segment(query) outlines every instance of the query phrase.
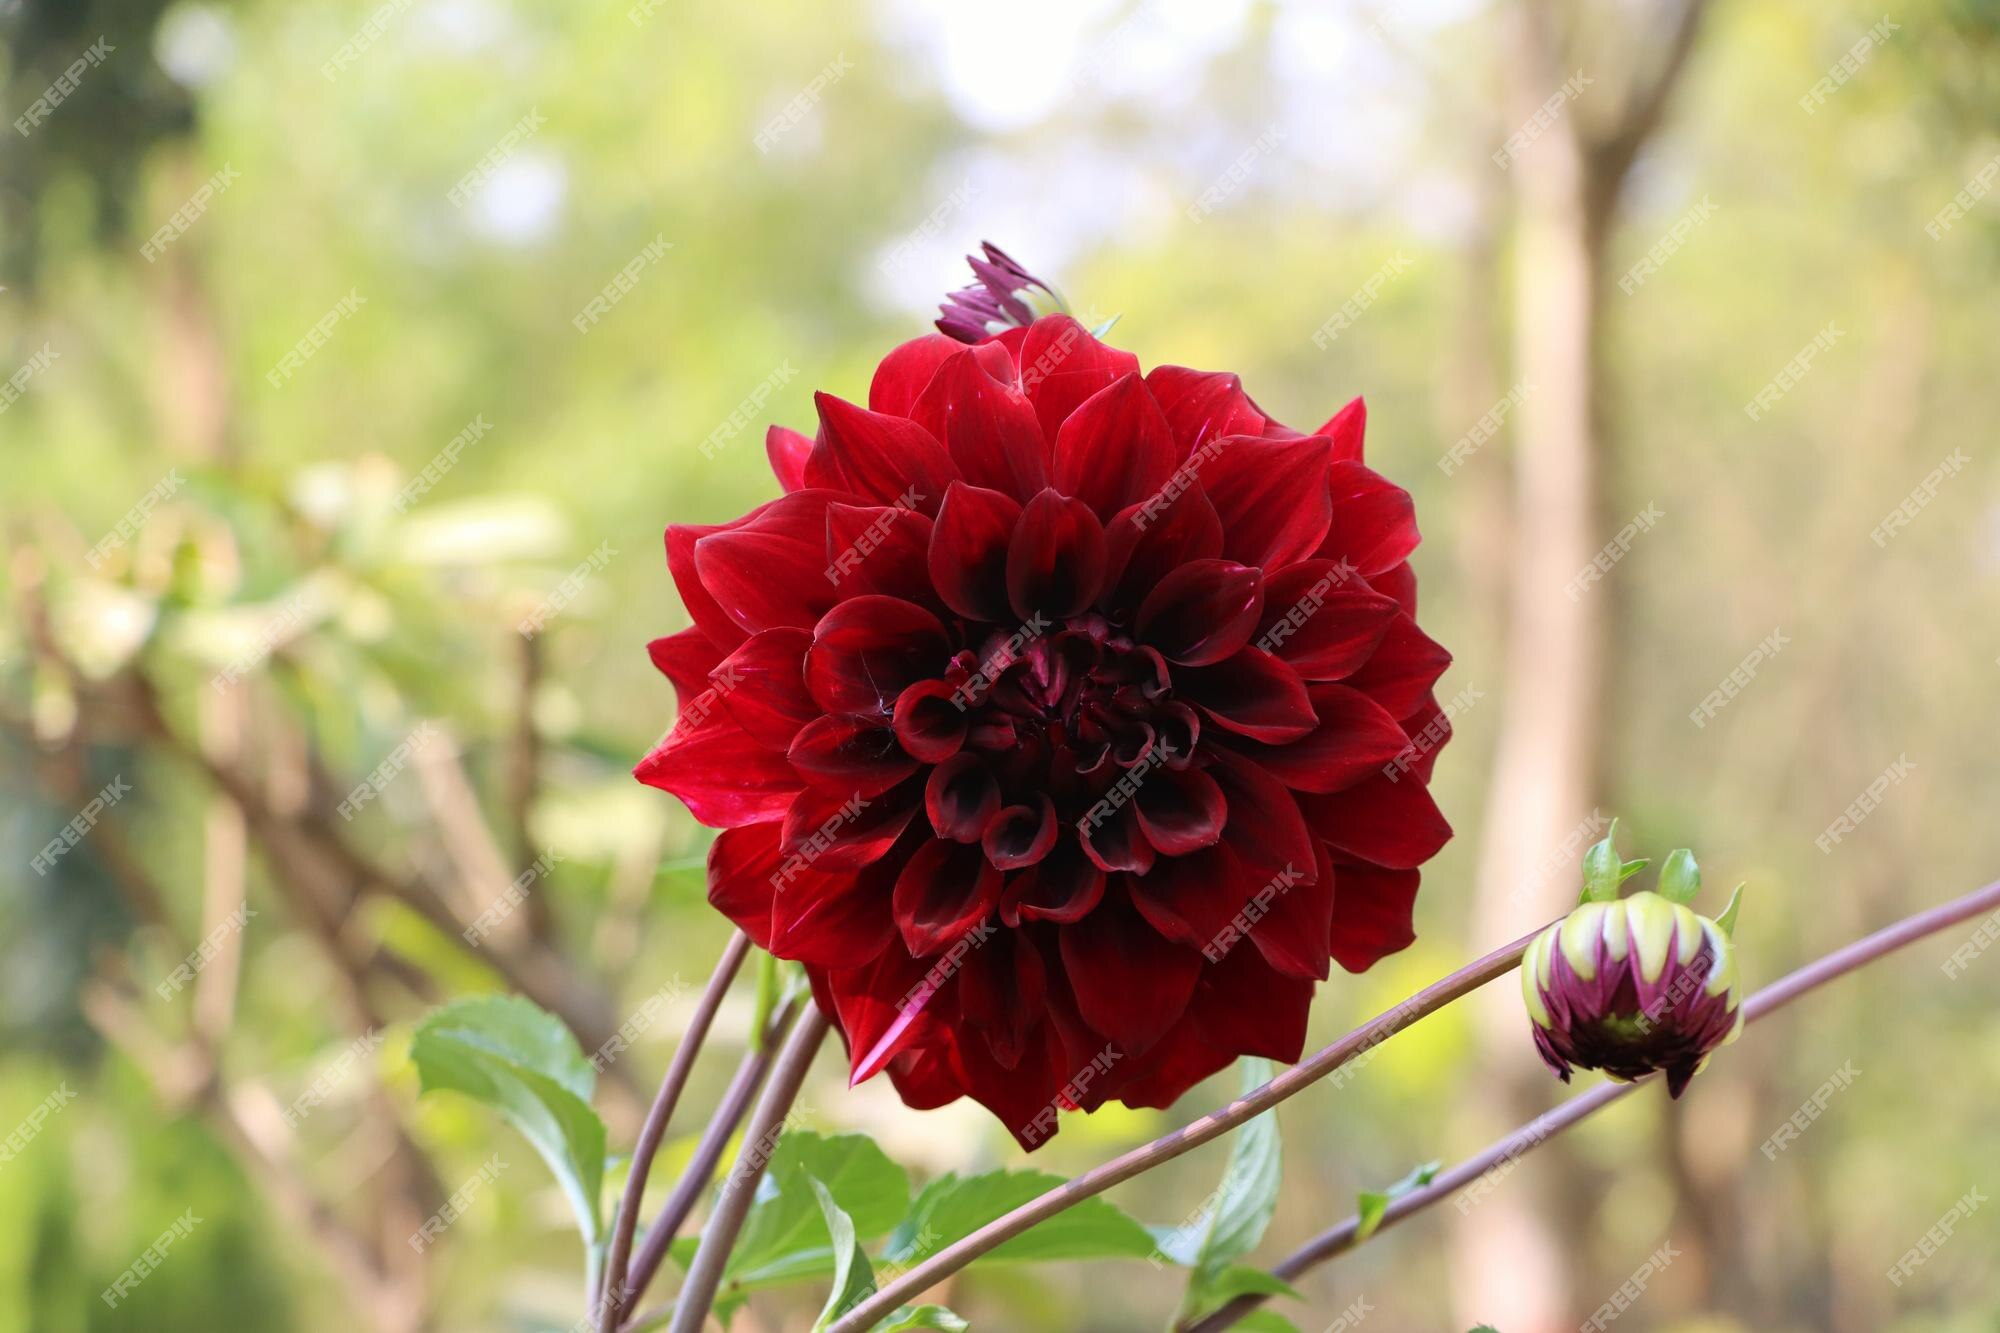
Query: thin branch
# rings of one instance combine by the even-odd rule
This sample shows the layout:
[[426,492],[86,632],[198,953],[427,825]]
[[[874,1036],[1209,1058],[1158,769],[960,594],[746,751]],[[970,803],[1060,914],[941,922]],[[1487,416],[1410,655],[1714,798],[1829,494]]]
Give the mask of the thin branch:
[[656,1153],[713,1020],[750,947],[749,937],[737,929],[730,937],[668,1069],[633,1150],[625,1191],[615,1222],[600,1300],[600,1333],[614,1333],[624,1308],[624,1284],[641,1202]]
[[1301,1091],[1423,1017],[1514,968],[1539,929],[1455,971],[1225,1107],[1151,1143],[1128,1152],[1020,1206],[898,1275],[830,1326],[829,1333],[861,1333],[897,1307],[1037,1223],[1225,1133]]
[[[732,1081],[716,1109],[685,1171],[647,1231],[631,1269],[625,1304],[635,1305],[656,1275],[686,1219],[712,1180],[724,1149],[740,1125],[765,1078],[778,1049],[778,1041],[789,1030],[802,1004],[795,999],[776,1016],[763,1035],[745,1054]],[[635,1316],[623,1326],[630,1333],[645,1325],[645,1316]]]
[[752,1117],[736,1163],[727,1176],[676,1301],[670,1333],[699,1333],[713,1302],[726,1263],[805,1076],[828,1031],[829,1021],[816,1005],[807,1009],[777,1058],[769,1084]]
[[[1925,937],[1985,912],[2000,910],[2000,880],[1963,897],[1906,918],[1800,968],[1748,997],[1743,1008],[1746,1023],[1753,1023],[1812,990]],[[1380,1231],[1432,1205],[1483,1176],[1487,1171],[1511,1162],[1593,1113],[1635,1091],[1641,1084],[1605,1083],[1526,1124],[1436,1178],[1428,1185],[1396,1199],[1387,1207],[1376,1230]],[[1286,1281],[1357,1246],[1359,1218],[1352,1217],[1314,1237],[1270,1270]],[[1187,1333],[1219,1333],[1262,1303],[1264,1295],[1239,1297],[1191,1328]]]

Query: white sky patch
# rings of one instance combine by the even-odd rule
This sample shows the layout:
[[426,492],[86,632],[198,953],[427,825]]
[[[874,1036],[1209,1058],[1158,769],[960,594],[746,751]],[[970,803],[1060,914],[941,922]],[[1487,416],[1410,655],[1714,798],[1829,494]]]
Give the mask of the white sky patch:
[[498,166],[477,188],[469,208],[470,223],[478,233],[504,244],[526,246],[545,240],[556,231],[568,191],[568,169],[560,155],[547,149],[530,149],[521,151]]

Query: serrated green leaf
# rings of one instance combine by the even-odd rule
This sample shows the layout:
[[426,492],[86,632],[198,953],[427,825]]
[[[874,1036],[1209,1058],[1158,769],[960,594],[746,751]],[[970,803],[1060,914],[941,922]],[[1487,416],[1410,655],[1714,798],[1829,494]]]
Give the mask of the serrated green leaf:
[[409,1053],[420,1075],[420,1091],[453,1090],[491,1105],[530,1142],[555,1175],[574,1212],[587,1252],[594,1255],[600,1240],[599,1206],[606,1152],[606,1131],[589,1104],[596,1073],[562,1022],[520,997],[493,996],[459,1001],[434,1012],[416,1030]]
[[872,1267],[860,1247],[853,1220],[835,1201],[826,1185],[808,1173],[804,1178],[818,1206],[833,1257],[833,1284],[826,1303],[814,1325],[814,1333],[819,1333],[873,1291],[875,1286]]
[[[906,1267],[1043,1193],[1066,1183],[1062,1178],[1045,1172],[999,1170],[964,1179],[946,1173],[926,1186],[887,1242],[883,1258]],[[1149,1256],[1154,1252],[1154,1240],[1144,1227],[1103,1197],[1091,1197],[1042,1222],[985,1254],[976,1262],[983,1263]]]
[[[724,1292],[745,1292],[788,1282],[822,1278],[833,1273],[837,1258],[829,1240],[812,1182],[817,1181],[844,1212],[861,1241],[881,1236],[897,1224],[909,1206],[908,1174],[865,1135],[824,1136],[808,1131],[792,1131],[781,1136],[724,1273]],[[692,1238],[682,1238],[669,1253],[684,1266],[693,1256]]]
[[970,1327],[968,1322],[946,1307],[935,1305],[926,1305],[917,1307],[900,1307],[882,1322],[876,1325],[873,1333],[916,1333],[920,1330],[936,1330],[940,1333],[962,1333]]

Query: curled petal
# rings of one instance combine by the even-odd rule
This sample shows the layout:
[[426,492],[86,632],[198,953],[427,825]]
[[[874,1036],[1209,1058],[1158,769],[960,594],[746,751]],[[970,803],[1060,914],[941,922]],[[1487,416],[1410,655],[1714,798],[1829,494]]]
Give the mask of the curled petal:
[[890,714],[900,692],[919,681],[938,677],[950,657],[950,644],[937,618],[922,608],[895,598],[872,594],[843,602],[818,621],[805,661],[806,683],[814,699],[827,711]]
[[848,492],[872,503],[897,505],[934,515],[947,485],[959,475],[947,452],[929,432],[904,417],[869,411],[822,392],[815,395],[821,423],[819,438],[806,467],[806,478],[812,486]]
[[920,847],[896,880],[893,897],[894,917],[909,953],[919,958],[939,951],[958,939],[992,911],[1002,887],[1001,873],[987,861],[977,845],[935,839]]
[[805,487],[805,467],[814,445],[812,438],[776,424],[768,427],[766,439],[767,460],[782,489],[788,493]]
[[1264,605],[1255,638],[1258,645],[1276,655],[1308,682],[1344,678],[1362,667],[1376,651],[1399,609],[1394,599],[1370,590],[1365,581],[1348,573],[1351,568],[1329,560],[1313,559],[1293,565],[1267,578]]
[[955,754],[965,742],[969,725],[969,709],[957,691],[944,680],[927,680],[911,685],[898,696],[893,715],[893,724],[898,741],[906,752],[925,763],[940,763]]
[[879,718],[839,714],[820,716],[798,732],[786,755],[793,768],[807,781],[817,787],[872,797],[889,789],[918,770],[919,762],[902,751],[892,730]]
[[812,638],[806,630],[781,627],[752,636],[712,670],[710,678],[723,703],[733,717],[758,743],[779,751],[788,748],[801,727],[820,716],[820,709],[805,687],[804,660]]
[[832,496],[823,490],[804,490],[787,495],[759,509],[744,523],[699,537],[692,548],[693,566],[706,593],[737,628],[733,637],[716,641],[733,648],[745,636],[780,627],[810,628],[836,601],[835,586],[826,578],[824,558],[826,511]]
[[1023,622],[1039,615],[1059,620],[1077,614],[1094,601],[1102,585],[1105,565],[1105,541],[1102,527],[1088,505],[1048,489],[1038,494],[1022,511],[1008,554],[1006,575],[1009,606]]
[[1219,841],[1227,815],[1227,803],[1216,781],[1200,770],[1160,768],[1139,785],[1134,802],[1138,823],[1147,841],[1163,855],[1177,858]]
[[961,752],[932,770],[926,782],[926,806],[933,828],[939,837],[962,843],[977,843],[1001,805],[1000,787],[983,757]]
[[1206,716],[1220,728],[1250,739],[1279,745],[1312,734],[1318,721],[1304,682],[1278,658],[1259,649],[1246,647],[1222,662],[1203,667],[1179,669],[1175,674],[1177,693],[1199,705]]
[[1037,793],[1035,803],[1008,806],[995,811],[982,831],[981,842],[988,859],[1001,870],[1015,870],[1035,865],[1044,859],[1055,845],[1059,831],[1054,805],[1046,793]]
[[1248,642],[1265,604],[1263,575],[1257,570],[1228,560],[1204,560],[1185,564],[1157,584],[1141,605],[1134,626],[1139,638],[1157,649],[1168,660],[1188,666],[1209,665],[1231,656]]
[[698,627],[691,627],[675,634],[655,639],[648,643],[649,656],[655,667],[673,683],[679,708],[685,709],[699,695],[710,687],[709,674],[723,660],[724,652]]
[[1008,619],[1007,574],[1010,544],[1022,511],[1019,503],[1002,493],[957,482],[949,487],[935,523],[927,559],[931,580],[943,602],[955,613],[976,621],[998,623]]
[[1085,856],[1075,840],[1059,836],[1048,855],[1031,867],[1009,875],[1001,906],[1002,919],[1011,927],[1026,921],[1070,922],[1080,920],[1094,910],[1103,896],[1106,880],[1105,873]]

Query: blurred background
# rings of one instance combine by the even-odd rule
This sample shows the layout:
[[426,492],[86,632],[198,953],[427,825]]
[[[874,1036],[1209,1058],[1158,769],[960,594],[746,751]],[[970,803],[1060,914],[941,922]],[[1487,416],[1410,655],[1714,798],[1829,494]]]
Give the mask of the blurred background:
[[[728,928],[703,901],[704,830],[628,770],[673,718],[643,645],[686,623],[660,557],[665,523],[730,518],[772,495],[763,426],[808,426],[815,387],[856,399],[883,350],[921,331],[983,237],[1049,276],[1143,361],[1235,370],[1268,412],[1301,427],[1366,394],[1370,462],[1417,497],[1424,626],[1457,655],[1439,690],[1457,728],[1435,786],[1459,836],[1426,871],[1413,949],[1320,989],[1315,1044],[1556,913],[1574,896],[1576,858],[1615,813],[1627,855],[1695,847],[1716,898],[1744,879],[1743,955],[1751,984],[2000,873],[2000,784],[1989,735],[2000,697],[2000,378],[2000,7],[1988,0],[1731,4],[1582,0],[721,3],[716,0],[14,0],[0,4],[0,584],[0,1331],[549,1329],[575,1317],[579,1263],[561,1197],[506,1127],[463,1098],[416,1098],[408,1030],[440,998],[513,989],[562,1014],[588,1051],[628,1029],[598,1102],[625,1147]],[[1699,1332],[2000,1329],[1999,1211],[1976,1210],[1898,1285],[1886,1275],[1969,1190],[2000,1188],[2000,966],[1967,928],[1882,963],[1746,1033],[1679,1102],[1639,1095],[1526,1160],[1469,1209],[1437,1208],[1304,1281],[1298,1326],[1318,1330],[1364,1299],[1368,1328],[1574,1328],[1668,1245],[1621,1327]],[[1286,1190],[1259,1257],[1268,1263],[1421,1160],[1460,1158],[1557,1099],[1507,981],[1385,1045],[1359,1076],[1285,1104]],[[1132,1262],[974,1272],[944,1295],[979,1328],[1156,1329],[1174,1314],[1177,1278]],[[803,1096],[813,1128],[869,1130],[918,1175],[1022,1164],[1013,1141],[976,1107],[914,1115],[824,1053]],[[1071,1174],[1225,1100],[1225,1075],[1172,1111],[1075,1116],[1030,1165]],[[1181,1221],[1221,1173],[1218,1144],[1113,1196],[1148,1222]],[[520,1162],[423,1255],[406,1236],[499,1150]],[[706,1107],[750,1034],[751,999],[739,986],[689,1096]],[[187,1212],[200,1218],[126,1301],[99,1294]],[[806,1329],[820,1293],[754,1300],[736,1328]],[[520,884],[522,909],[462,934]],[[690,1152],[691,1113],[667,1144],[669,1169]]]

